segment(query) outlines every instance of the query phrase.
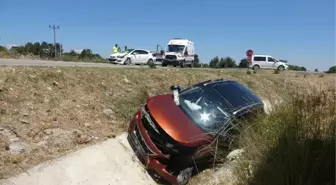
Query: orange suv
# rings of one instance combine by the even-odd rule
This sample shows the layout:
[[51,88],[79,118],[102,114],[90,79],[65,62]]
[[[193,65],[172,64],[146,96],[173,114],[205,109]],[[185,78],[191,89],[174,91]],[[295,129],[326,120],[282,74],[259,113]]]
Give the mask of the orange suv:
[[186,184],[194,172],[198,164],[209,162],[212,157],[213,143],[217,141],[223,146],[227,146],[230,142],[230,131],[237,122],[235,120],[247,119],[254,118],[255,112],[264,111],[264,105],[260,98],[249,89],[237,81],[225,80],[218,80],[201,82],[181,91],[179,86],[172,86],[171,89],[173,93],[155,96],[148,99],[147,103],[140,108],[135,114],[128,128],[128,140],[133,149],[140,160],[145,166],[147,170],[153,171],[159,177],[170,184]]

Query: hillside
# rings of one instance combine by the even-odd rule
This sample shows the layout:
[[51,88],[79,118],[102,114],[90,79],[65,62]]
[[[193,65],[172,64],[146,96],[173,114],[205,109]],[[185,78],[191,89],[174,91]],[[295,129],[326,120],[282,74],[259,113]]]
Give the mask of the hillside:
[[216,79],[220,78],[238,80],[253,90],[263,99],[270,102],[286,99],[290,90],[335,85],[335,76],[331,74],[317,74],[286,72],[274,75],[272,71],[265,71],[255,74],[247,75],[245,70],[187,69],[125,69],[79,68],[10,68],[2,67],[0,72],[0,178],[5,178],[21,172],[28,168],[50,159],[56,158],[70,152],[91,144],[103,141],[108,138],[112,138],[125,131],[128,125],[128,121],[138,107],[150,96],[162,93],[169,92],[170,85],[175,84],[185,87],[194,83],[210,79]]

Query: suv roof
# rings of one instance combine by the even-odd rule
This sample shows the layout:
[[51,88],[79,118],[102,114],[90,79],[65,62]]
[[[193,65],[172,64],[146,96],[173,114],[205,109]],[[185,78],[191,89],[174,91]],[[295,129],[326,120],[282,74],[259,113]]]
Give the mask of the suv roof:
[[252,55],[255,57],[272,57],[274,56],[266,55]]

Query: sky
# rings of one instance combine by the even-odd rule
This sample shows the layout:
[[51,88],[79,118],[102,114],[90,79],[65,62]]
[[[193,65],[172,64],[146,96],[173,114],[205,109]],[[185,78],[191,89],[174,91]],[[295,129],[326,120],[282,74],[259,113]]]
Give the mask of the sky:
[[125,1],[107,0],[0,0],[0,44],[23,44],[27,42],[35,42],[42,41],[53,42],[53,32],[48,25],[57,25],[61,27],[56,32],[57,42],[61,42],[65,50],[88,48],[105,57],[109,57],[113,45],[117,43],[122,47],[126,45],[130,48],[141,48],[155,51],[157,44],[165,47],[171,38],[184,38],[189,39],[195,43],[196,52],[199,56],[201,61],[207,63],[213,56],[224,57],[232,57],[238,62],[246,56],[246,50],[251,49],[257,54],[271,55],[276,58],[287,60],[290,64],[304,66],[308,69],[327,70],[330,66],[335,65],[335,0],[199,0],[171,0],[167,1],[149,0],[131,0]]

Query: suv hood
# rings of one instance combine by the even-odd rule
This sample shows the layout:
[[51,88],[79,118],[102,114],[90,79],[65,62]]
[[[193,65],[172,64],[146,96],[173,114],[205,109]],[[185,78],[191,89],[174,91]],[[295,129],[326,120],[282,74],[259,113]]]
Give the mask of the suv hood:
[[197,146],[212,139],[213,138],[209,136],[195,125],[175,103],[171,94],[155,96],[149,99],[147,103],[147,106],[152,116],[159,126],[171,137],[176,141],[186,146],[192,147]]

